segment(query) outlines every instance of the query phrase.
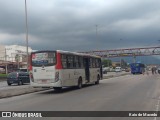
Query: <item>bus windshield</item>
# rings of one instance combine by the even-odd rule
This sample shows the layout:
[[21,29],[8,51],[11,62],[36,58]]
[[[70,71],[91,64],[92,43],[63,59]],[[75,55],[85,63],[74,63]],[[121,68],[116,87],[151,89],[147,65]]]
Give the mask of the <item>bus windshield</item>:
[[32,53],[32,66],[38,66],[36,67],[41,66],[52,66],[56,64],[56,52],[38,52],[36,53]]

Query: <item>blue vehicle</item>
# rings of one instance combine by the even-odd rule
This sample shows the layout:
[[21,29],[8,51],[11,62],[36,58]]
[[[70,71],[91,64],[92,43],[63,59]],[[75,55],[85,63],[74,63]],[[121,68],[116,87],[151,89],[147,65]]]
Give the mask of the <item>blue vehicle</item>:
[[130,65],[131,69],[131,73],[134,74],[141,74],[145,72],[145,65],[141,63],[131,63]]

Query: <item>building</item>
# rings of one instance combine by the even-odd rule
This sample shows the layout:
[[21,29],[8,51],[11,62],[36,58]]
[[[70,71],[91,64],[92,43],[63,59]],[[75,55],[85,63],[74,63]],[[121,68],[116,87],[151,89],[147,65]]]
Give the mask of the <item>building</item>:
[[0,45],[0,62],[4,61],[5,59],[5,46],[4,45]]
[[115,69],[115,67],[120,66],[120,62],[112,62],[112,65]]
[[[0,45],[0,67],[6,67],[7,64],[7,68],[10,69],[22,67],[25,68],[23,67],[27,67],[27,57],[26,46],[14,45],[9,45],[3,46],[5,45]],[[28,48],[28,52],[31,53],[32,51],[32,50],[29,46]]]
[[[10,46],[5,46],[6,52],[6,57],[7,61],[14,62],[19,62],[17,61],[22,62],[27,62],[27,57],[26,46],[12,45],[8,45]],[[29,46],[28,48],[28,52],[31,53],[32,51],[32,50]]]

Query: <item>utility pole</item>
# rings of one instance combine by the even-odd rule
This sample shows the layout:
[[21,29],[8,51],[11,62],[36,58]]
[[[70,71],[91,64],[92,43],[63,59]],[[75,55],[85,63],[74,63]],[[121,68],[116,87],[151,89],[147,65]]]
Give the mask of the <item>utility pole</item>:
[[133,63],[136,63],[136,57],[137,56],[133,55]]
[[96,25],[96,37],[97,47],[97,51],[99,49],[99,45],[98,36],[98,25]]
[[7,62],[7,58],[6,47],[5,49],[5,70],[7,75],[8,73],[8,67]]
[[19,62],[19,56],[20,58],[19,54],[17,54],[18,56],[17,55],[18,59],[17,57],[18,66],[17,66],[19,70],[20,66],[19,68],[20,65],[19,64],[20,60]]
[[26,20],[25,18],[26,28],[26,46],[27,60],[27,70],[28,72],[29,64],[29,59],[28,46],[28,23],[27,18],[28,20],[27,15],[27,1],[25,0],[25,16]]
[[96,25],[96,37],[97,39],[98,31],[98,25]]

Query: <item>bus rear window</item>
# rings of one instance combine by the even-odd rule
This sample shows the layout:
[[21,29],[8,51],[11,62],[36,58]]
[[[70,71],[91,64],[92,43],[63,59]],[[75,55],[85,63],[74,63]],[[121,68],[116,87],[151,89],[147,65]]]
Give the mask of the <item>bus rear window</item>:
[[32,53],[32,66],[51,66],[56,64],[56,53],[54,52],[41,52],[39,53]]

